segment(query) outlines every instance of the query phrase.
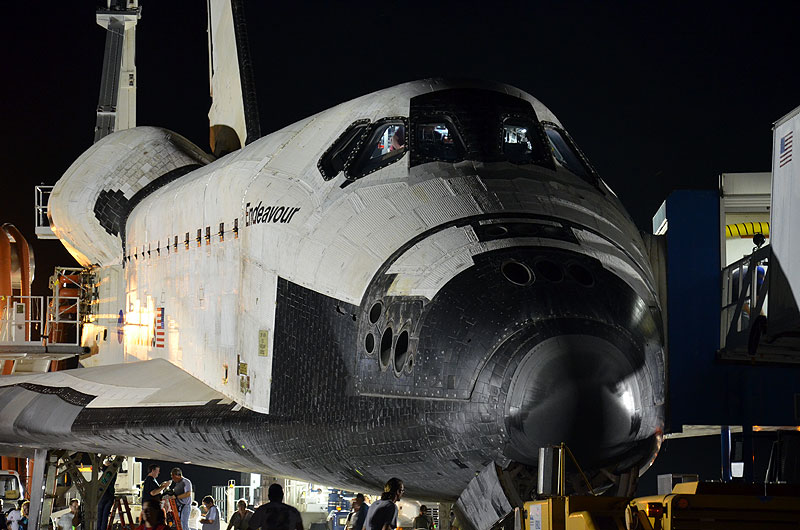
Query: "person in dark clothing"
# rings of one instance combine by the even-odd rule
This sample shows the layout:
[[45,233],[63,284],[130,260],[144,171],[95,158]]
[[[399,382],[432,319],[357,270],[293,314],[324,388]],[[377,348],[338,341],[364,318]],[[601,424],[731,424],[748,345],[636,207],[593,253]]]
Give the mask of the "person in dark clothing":
[[[110,480],[108,485],[105,490],[98,503],[97,514],[97,523],[96,530],[107,530],[109,515],[114,502],[115,494],[115,483],[117,476],[115,472]],[[101,469],[100,477],[103,475],[111,464],[111,459],[106,459]]]
[[434,530],[433,518],[428,515],[426,505],[421,505],[419,509],[419,515],[414,519],[412,528],[415,530]]
[[397,526],[397,522],[399,510],[396,503],[401,499],[405,491],[403,482],[398,478],[393,477],[387,481],[384,487],[384,491],[380,500],[373,503],[369,510],[365,523],[365,530],[394,530]]
[[247,509],[247,502],[244,498],[237,501],[237,511],[229,518],[228,525],[226,530],[248,530],[249,522],[254,512],[251,510]]
[[148,474],[145,478],[142,488],[142,504],[148,500],[153,499],[160,502],[162,500],[163,492],[169,484],[169,481],[158,483],[158,476],[160,472],[160,467],[156,464],[150,464],[148,467]]
[[366,503],[364,495],[362,493],[358,493],[355,498],[354,504],[358,503],[358,510],[355,515],[355,520],[353,526],[353,530],[363,530],[365,522],[370,505]]
[[250,519],[249,526],[249,530],[256,530],[260,528],[262,530],[303,530],[302,518],[298,510],[293,507],[283,503],[283,488],[278,484],[272,484],[268,490],[268,496],[269,502],[258,507]]

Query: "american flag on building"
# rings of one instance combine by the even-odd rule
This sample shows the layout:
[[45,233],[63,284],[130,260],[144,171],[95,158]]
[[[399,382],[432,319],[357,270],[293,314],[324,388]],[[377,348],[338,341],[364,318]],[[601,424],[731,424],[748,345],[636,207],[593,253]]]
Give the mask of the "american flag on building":
[[159,307],[161,308],[156,308],[155,325],[155,347],[161,348],[165,348],[165,334],[164,311],[164,307]]
[[790,131],[780,139],[779,160],[779,167],[783,167],[791,161],[792,157],[793,131]]

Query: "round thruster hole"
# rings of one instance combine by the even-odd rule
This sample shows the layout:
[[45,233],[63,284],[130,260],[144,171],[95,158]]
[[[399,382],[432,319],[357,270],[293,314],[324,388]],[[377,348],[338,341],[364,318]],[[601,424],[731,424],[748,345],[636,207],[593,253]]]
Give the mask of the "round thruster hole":
[[375,338],[373,334],[369,332],[366,336],[365,341],[365,347],[366,351],[368,354],[372,354],[374,350],[375,346]]
[[398,336],[394,350],[394,364],[396,372],[401,372],[405,365],[408,357],[409,339],[409,334],[407,330],[403,330]]
[[393,332],[391,327],[387,327],[384,331],[382,336],[380,348],[380,360],[381,368],[384,369],[388,366],[391,360],[392,352]]
[[369,313],[369,317],[370,323],[374,324],[378,322],[382,313],[382,302],[377,302],[372,305]]
[[505,226],[501,225],[488,225],[485,230],[486,235],[490,237],[501,237],[507,234],[509,230]]
[[516,261],[507,261],[501,265],[501,272],[508,281],[514,284],[522,286],[529,285],[534,279],[533,273],[527,265]]
[[561,267],[557,264],[549,260],[542,260],[535,264],[537,274],[551,282],[560,282],[563,278],[564,273]]
[[409,354],[408,361],[406,365],[406,372],[410,374],[413,370],[414,362],[414,356]]
[[567,267],[567,271],[572,278],[577,282],[582,285],[586,287],[591,287],[594,283],[594,279],[592,273],[588,269],[581,265],[577,264],[572,264]]

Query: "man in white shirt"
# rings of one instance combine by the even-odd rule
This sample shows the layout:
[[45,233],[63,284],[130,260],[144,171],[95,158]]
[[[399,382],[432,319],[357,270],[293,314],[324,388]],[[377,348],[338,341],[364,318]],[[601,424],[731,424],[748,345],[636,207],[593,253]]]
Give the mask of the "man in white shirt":
[[23,501],[20,501],[20,505],[9,512],[7,516],[7,523],[10,527],[11,530],[19,530],[19,523],[22,519],[22,515],[20,507]]
[[189,519],[189,530],[200,530],[200,520],[202,516],[201,511],[198,506],[197,501],[192,501],[191,505],[191,509]]

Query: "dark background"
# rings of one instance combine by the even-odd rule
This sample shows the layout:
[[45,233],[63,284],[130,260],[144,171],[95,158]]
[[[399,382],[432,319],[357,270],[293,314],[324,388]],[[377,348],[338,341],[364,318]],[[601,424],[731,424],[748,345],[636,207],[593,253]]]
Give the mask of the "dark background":
[[[749,5],[734,3],[646,3],[449,2],[250,2],[246,6],[263,135],[341,102],[397,83],[432,76],[485,78],[513,84],[541,99],[560,119],[610,186],[616,191],[641,229],[649,231],[651,217],[668,193],[677,188],[715,188],[720,172],[770,171],[771,124],[800,104],[794,42],[800,5],[774,2]],[[36,242],[33,233],[33,185],[52,184],[92,142],[105,34],[94,22],[95,3],[12,2],[5,6],[0,25],[4,69],[0,90],[2,104],[0,221],[16,224],[33,242],[38,267],[33,294],[43,294],[53,266],[73,263],[58,241]],[[205,2],[142,1],[143,13],[137,32],[138,124],[160,126],[177,131],[208,151],[208,71]],[[664,467],[673,472],[701,472],[702,479],[719,477],[718,437],[667,442],[649,477]]]

